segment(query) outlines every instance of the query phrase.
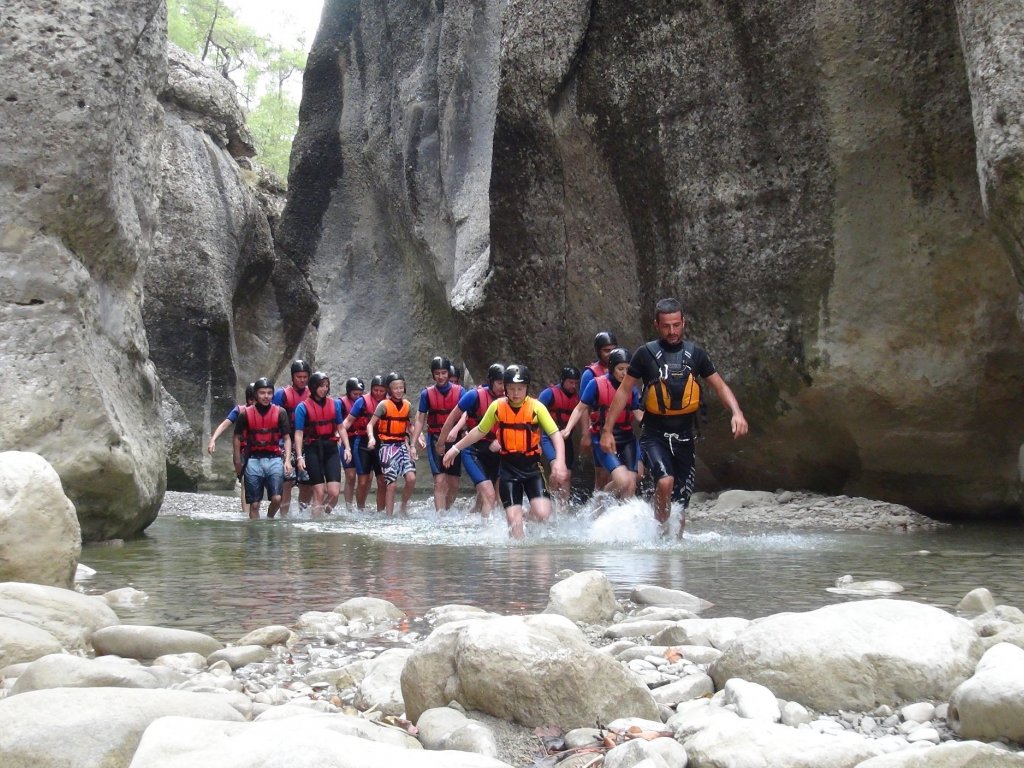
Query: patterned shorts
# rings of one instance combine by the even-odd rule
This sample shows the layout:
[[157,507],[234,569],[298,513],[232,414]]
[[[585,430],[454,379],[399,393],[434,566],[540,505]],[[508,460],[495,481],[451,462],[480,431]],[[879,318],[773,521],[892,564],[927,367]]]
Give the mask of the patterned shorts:
[[415,464],[410,457],[408,444],[404,442],[394,443],[382,443],[379,449],[379,458],[385,482],[389,484],[395,483],[399,477],[402,477],[409,472],[415,473]]

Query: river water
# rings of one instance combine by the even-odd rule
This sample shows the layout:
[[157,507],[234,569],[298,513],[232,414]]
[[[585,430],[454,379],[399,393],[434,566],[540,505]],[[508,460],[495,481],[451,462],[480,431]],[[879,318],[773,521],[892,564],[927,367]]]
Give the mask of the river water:
[[701,615],[756,617],[784,611],[807,610],[852,598],[825,591],[841,576],[851,573],[857,580],[889,579],[906,587],[900,597],[951,609],[970,588],[988,586],[999,602],[1024,608],[1024,528],[999,526],[953,526],[930,532],[792,532],[763,527],[731,530],[691,524],[682,540],[660,540],[649,507],[638,501],[608,510],[598,518],[563,516],[551,525],[528,525],[526,542],[510,544],[503,520],[484,521],[462,510],[438,519],[428,501],[414,501],[408,518],[386,520],[374,514],[335,514],[326,519],[246,520],[234,501],[210,495],[192,498],[190,505],[168,505],[143,537],[118,547],[86,546],[80,560],[98,572],[78,585],[91,595],[130,585],[150,596],[142,606],[117,609],[123,622],[195,629],[231,642],[254,628],[271,624],[293,625],[305,610],[329,610],[353,596],[386,598],[414,617],[445,603],[463,603],[502,613],[530,613],[542,610],[558,571],[596,569],[605,573],[623,600],[636,584],[654,584],[687,591],[715,604]]

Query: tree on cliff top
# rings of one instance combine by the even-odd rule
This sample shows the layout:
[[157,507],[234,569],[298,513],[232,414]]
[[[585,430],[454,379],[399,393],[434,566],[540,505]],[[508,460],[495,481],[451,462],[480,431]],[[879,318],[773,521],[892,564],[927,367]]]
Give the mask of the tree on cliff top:
[[237,18],[233,9],[223,0],[168,0],[168,36],[171,41],[194,54],[234,83],[247,112],[247,122],[256,142],[259,160],[286,179],[292,141],[298,124],[298,103],[286,92],[285,85],[290,79],[304,70],[306,59],[303,39],[295,40],[299,47],[292,48],[271,43]]

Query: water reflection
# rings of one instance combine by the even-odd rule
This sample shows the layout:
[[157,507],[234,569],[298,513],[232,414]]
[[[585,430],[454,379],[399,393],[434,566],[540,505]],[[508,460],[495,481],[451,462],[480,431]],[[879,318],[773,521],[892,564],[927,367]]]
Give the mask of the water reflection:
[[809,533],[708,530],[692,524],[683,542],[660,540],[648,507],[638,503],[610,508],[602,516],[561,517],[554,525],[529,527],[526,542],[510,544],[502,520],[484,521],[464,509],[439,520],[425,503],[415,503],[410,519],[382,520],[375,515],[343,515],[321,520],[247,521],[221,503],[188,515],[161,515],[144,537],[121,548],[86,547],[81,560],[99,572],[81,586],[93,593],[130,585],[151,596],[143,607],[119,609],[125,622],[159,624],[206,631],[230,642],[251,629],[273,623],[292,625],[305,610],[329,610],[350,597],[366,595],[386,598],[413,616],[444,603],[465,603],[508,614],[541,611],[558,570],[600,569],[624,599],[634,584],[649,583],[686,590],[716,604],[703,615],[756,617],[785,610],[804,610],[852,598],[826,593],[840,575],[851,573],[858,579],[892,579],[907,587],[901,597],[951,607],[971,588],[987,585],[1001,602],[1024,606],[1024,587],[1019,578],[1024,562],[1024,534],[1018,529],[955,528],[930,533]]

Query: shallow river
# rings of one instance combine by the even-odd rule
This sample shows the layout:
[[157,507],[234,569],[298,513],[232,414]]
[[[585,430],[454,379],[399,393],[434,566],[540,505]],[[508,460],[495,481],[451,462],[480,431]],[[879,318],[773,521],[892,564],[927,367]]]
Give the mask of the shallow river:
[[685,590],[715,604],[701,615],[757,617],[786,610],[806,610],[852,598],[826,592],[840,576],[897,581],[907,589],[899,597],[951,608],[969,589],[986,585],[1001,603],[1024,606],[1024,528],[960,526],[925,533],[790,532],[774,530],[712,530],[692,523],[682,541],[659,539],[649,508],[638,502],[607,511],[596,520],[565,516],[551,526],[529,526],[525,543],[509,544],[503,521],[458,512],[437,519],[429,502],[413,502],[410,518],[383,521],[375,515],[336,515],[324,520],[297,519],[248,521],[222,498],[208,497],[187,513],[162,513],[142,538],[119,547],[87,546],[80,560],[98,572],[78,585],[91,594],[129,585],[150,595],[139,608],[117,609],[123,621],[198,629],[230,642],[253,628],[276,623],[292,626],[306,610],[329,610],[352,596],[384,597],[414,617],[445,603],[465,603],[507,614],[542,611],[556,573],[563,569],[604,571],[623,600],[635,584],[647,583]]

